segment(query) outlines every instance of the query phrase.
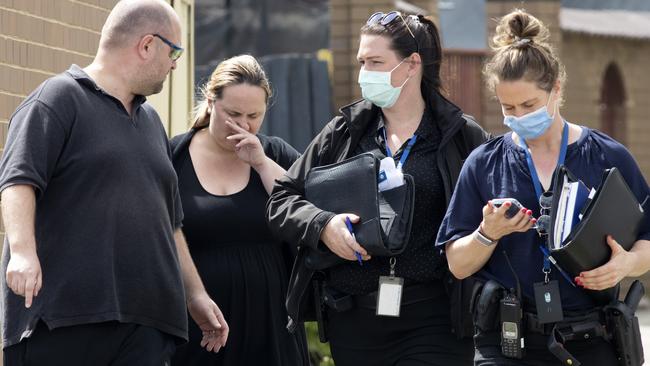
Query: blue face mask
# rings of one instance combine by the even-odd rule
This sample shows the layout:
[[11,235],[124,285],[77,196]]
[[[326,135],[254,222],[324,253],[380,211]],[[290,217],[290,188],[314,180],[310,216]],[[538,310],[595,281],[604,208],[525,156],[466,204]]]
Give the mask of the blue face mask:
[[519,136],[524,139],[534,139],[544,134],[552,124],[555,112],[555,107],[553,115],[549,115],[548,110],[548,105],[550,102],[551,96],[550,94],[546,105],[534,111],[520,117],[505,115],[505,111],[502,110],[504,117],[504,124],[507,126]]
[[404,60],[392,69],[392,70],[384,72],[376,71],[368,71],[363,68],[360,71],[358,81],[362,91],[363,98],[371,102],[381,108],[389,108],[393,106],[397,100],[403,87],[410,77],[408,77],[400,87],[393,87],[391,83],[391,73],[404,62]]

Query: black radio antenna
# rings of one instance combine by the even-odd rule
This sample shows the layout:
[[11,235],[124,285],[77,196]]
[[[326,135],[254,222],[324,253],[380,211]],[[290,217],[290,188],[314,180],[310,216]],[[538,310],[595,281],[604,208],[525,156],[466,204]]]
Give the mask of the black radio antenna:
[[506,252],[504,248],[502,251],[507,263],[507,264],[511,271],[515,280],[516,284],[516,292],[518,299],[522,300],[521,293],[521,288],[519,279],[509,259],[507,252]]

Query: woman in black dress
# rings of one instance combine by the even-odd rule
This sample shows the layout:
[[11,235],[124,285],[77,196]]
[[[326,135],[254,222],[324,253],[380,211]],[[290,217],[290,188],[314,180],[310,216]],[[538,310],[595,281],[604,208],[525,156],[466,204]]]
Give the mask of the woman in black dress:
[[227,345],[217,354],[206,352],[200,348],[199,340],[202,336],[200,329],[191,323],[189,330],[190,343],[178,349],[173,361],[174,365],[307,365],[304,333],[289,334],[285,327],[287,314],[284,305],[288,275],[282,243],[273,239],[267,227],[264,212],[266,202],[273,184],[300,155],[281,138],[258,135],[272,91],[262,68],[253,57],[245,55],[226,60],[219,64],[203,89],[204,100],[197,106],[194,124],[189,132],[175,137],[171,141],[174,166],[178,175],[180,193],[185,215],[183,227],[192,257],[209,294],[220,306],[230,326],[230,332]]

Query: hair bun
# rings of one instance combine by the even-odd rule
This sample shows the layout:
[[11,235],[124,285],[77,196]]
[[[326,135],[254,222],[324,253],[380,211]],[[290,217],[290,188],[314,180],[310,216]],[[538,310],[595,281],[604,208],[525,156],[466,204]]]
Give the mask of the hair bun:
[[493,48],[498,48],[514,46],[515,47],[521,47],[529,45],[533,43],[542,44],[546,43],[549,37],[549,31],[540,20],[521,9],[516,9],[501,19],[496,29],[496,33],[492,40],[493,44]]

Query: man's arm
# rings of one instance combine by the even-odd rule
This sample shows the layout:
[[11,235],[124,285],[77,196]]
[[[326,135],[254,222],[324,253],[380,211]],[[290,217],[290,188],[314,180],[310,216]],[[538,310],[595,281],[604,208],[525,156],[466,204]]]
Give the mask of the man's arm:
[[42,286],[42,275],[40,263],[36,251],[35,228],[35,195],[34,188],[29,185],[14,185],[3,190],[1,195],[2,215],[9,245],[10,257],[6,274],[6,282],[15,294],[25,297],[25,308],[31,307],[34,296],[37,296]]
[[202,331],[203,335],[201,346],[210,351],[218,352],[221,347],[225,346],[229,331],[229,327],[216,303],[208,295],[203,285],[197,270],[190,255],[186,241],[180,228],[175,231],[174,236],[186,294],[186,299],[188,310],[193,319]]

